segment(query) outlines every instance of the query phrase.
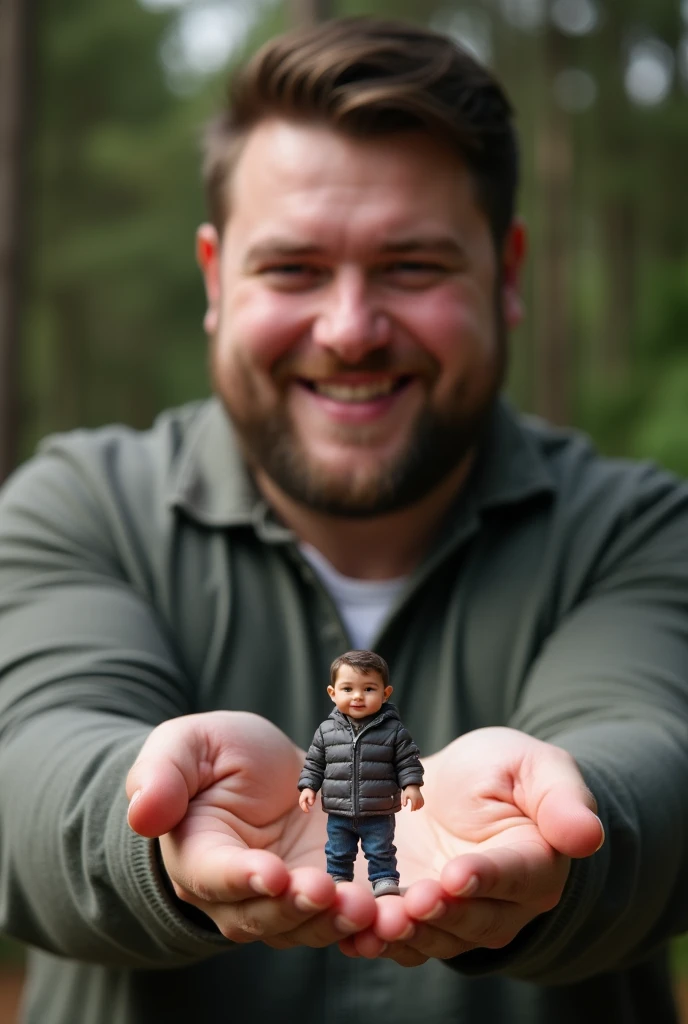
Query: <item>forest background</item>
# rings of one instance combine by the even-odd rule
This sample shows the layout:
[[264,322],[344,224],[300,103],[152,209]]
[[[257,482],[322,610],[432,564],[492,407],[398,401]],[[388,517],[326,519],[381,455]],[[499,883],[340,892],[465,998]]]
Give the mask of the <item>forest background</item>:
[[[145,428],[161,409],[205,395],[208,390],[202,317],[204,296],[193,258],[194,230],[204,215],[199,173],[199,140],[202,125],[224,100],[228,69],[267,38],[292,24],[306,0],[125,0],[102,5],[88,0],[27,0],[28,86],[22,108],[23,165],[19,230],[21,262],[15,317],[18,359],[3,383],[17,405],[12,458],[19,462],[49,432],[118,421]],[[531,251],[524,285],[527,321],[513,338],[509,391],[520,408],[587,430],[606,453],[656,459],[681,474],[688,474],[688,202],[688,0],[327,0],[309,0],[330,15],[373,13],[422,21],[455,36],[498,72],[515,105],[524,161],[520,210],[530,229]],[[677,972],[688,972],[688,953],[676,945]]]

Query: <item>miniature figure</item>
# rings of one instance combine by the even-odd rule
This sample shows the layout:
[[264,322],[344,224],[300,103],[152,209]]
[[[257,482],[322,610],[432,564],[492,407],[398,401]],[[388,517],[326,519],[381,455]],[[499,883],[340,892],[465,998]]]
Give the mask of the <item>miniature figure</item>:
[[341,655],[331,665],[328,693],[336,707],[316,731],[298,783],[301,793],[298,804],[307,813],[314,803],[316,793],[322,786],[322,807],[328,814],[326,854],[328,872],[336,883],[352,880],[359,839],[368,864],[368,875],[376,897],[400,892],[394,841],[395,813],[410,802],[412,812],[422,807],[424,802],[420,789],[423,782],[423,771],[417,747],[400,720],[396,706],[386,703],[392,693],[387,662],[374,652],[357,650]]

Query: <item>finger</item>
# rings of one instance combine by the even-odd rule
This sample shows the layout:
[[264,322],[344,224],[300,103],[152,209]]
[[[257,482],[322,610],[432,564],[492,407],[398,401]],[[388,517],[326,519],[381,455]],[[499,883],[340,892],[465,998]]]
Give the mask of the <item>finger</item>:
[[189,799],[189,786],[183,769],[172,760],[156,762],[147,760],[136,762],[129,774],[127,781],[127,792],[130,797],[128,820],[130,827],[136,832],[149,838],[156,838],[165,834],[179,824],[188,809]]
[[382,958],[393,960],[402,967],[413,967],[420,966],[427,962],[429,957],[421,953],[405,943],[390,943],[384,951],[380,954]]
[[477,947],[495,949],[502,948],[512,941],[521,929],[536,915],[533,910],[515,903],[486,898],[455,901],[449,901],[444,914],[430,923],[416,925],[415,935],[408,941],[410,945],[429,956],[445,959]]
[[350,936],[370,927],[375,917],[376,911],[375,899],[370,893],[358,886],[340,884],[336,889],[336,898],[325,912],[299,923],[269,944],[277,948],[285,948],[300,945],[319,948],[342,941],[344,936]]
[[533,906],[490,898],[450,899],[437,884],[423,881],[410,888],[405,897],[406,910],[416,923],[416,934],[408,943],[429,956],[444,959],[478,946],[490,948],[500,948],[508,943],[535,914]]
[[413,937],[406,942],[407,946],[427,959],[450,959],[476,948],[479,944],[454,933],[431,925],[421,925],[416,927]]
[[359,958],[360,956],[355,947],[355,936],[352,935],[340,940],[338,944],[341,952],[346,956],[350,958]]
[[[200,842],[189,840],[180,845],[175,844],[173,837],[163,836],[160,843],[164,865],[181,898],[205,909],[204,904],[231,904],[260,895],[275,897],[284,892],[290,883],[290,874],[284,862],[272,852],[247,848],[233,843],[223,836],[215,847],[201,848]],[[217,838],[211,835],[210,842]]]
[[390,944],[380,939],[372,930],[368,929],[351,937],[353,946],[358,956],[368,959],[375,959],[383,954]]
[[579,785],[564,781],[554,785],[543,797],[538,808],[536,821],[541,834],[553,848],[573,859],[593,855],[604,843],[604,828],[596,813],[596,801],[581,779]]
[[[412,936],[414,925],[406,909],[405,898],[395,895],[381,896],[376,901],[376,915],[373,928],[371,930],[379,941],[386,943],[404,941]],[[362,948],[358,945],[356,946],[363,955],[369,955],[367,951],[363,952]]]
[[446,910],[449,898],[448,894],[439,881],[432,879],[422,879],[410,886],[404,894],[403,899],[404,909],[410,921],[422,922],[431,921],[443,915]]
[[534,907],[537,913],[551,909],[558,901],[569,871],[569,859],[555,853],[545,842],[523,841],[509,846],[495,847],[479,854],[466,854],[448,862],[441,872],[440,883],[447,894],[453,897],[488,897]]
[[133,830],[150,838],[158,837],[168,832],[180,822],[186,812],[190,798],[198,791],[200,783],[199,765],[203,756],[202,716],[188,716],[163,723],[150,733],[127,777],[126,791],[130,801],[128,820]]
[[518,801],[531,819],[536,822],[543,837],[558,851],[570,857],[586,857],[597,851],[604,840],[603,826],[596,813],[597,807],[595,799],[587,785],[574,758],[565,750],[547,743],[537,742],[531,746],[521,765],[522,799]]
[[[368,959],[374,959],[385,956],[389,953],[389,957],[404,966],[418,966],[427,960],[428,956],[420,951],[415,949],[411,943],[407,941],[386,942],[381,940],[370,928],[351,937],[349,941],[356,955]],[[412,926],[406,931],[409,938],[414,934],[414,930]]]

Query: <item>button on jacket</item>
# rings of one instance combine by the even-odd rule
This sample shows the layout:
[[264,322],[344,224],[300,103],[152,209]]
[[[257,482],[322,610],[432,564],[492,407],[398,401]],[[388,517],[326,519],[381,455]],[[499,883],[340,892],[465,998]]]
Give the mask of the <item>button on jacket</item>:
[[336,948],[276,951],[258,943],[236,946],[182,910],[161,880],[155,845],[126,826],[125,776],[152,727],[174,716],[225,708],[264,714],[304,748],[330,709],[325,687],[331,661],[351,644],[333,603],[300,556],[296,537],[279,523],[256,492],[222,408],[214,400],[164,414],[149,433],[115,427],[54,438],[12,478],[0,497],[0,928],[31,945],[25,1019],[30,1024],[187,1024],[193,1022],[336,1024],[636,1024],[674,1021],[664,944],[688,925],[688,496],[687,487],[651,466],[599,458],[585,438],[521,419],[499,405],[470,478],[372,645],[387,660],[404,720],[425,758],[468,730],[504,724],[565,748],[575,756],[599,806],[608,839],[596,855],[574,863],[558,907],[534,920],[505,949],[476,949],[453,960],[406,970],[387,960],[348,959]]

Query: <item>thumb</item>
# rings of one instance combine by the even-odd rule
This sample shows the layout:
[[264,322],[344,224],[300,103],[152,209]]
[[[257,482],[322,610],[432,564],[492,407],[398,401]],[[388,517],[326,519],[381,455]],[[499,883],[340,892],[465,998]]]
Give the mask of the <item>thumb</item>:
[[543,796],[538,808],[536,821],[541,834],[554,849],[571,858],[582,858],[592,855],[602,846],[605,836],[602,823],[595,813],[597,803],[580,775],[575,780],[555,782]]
[[131,828],[138,833],[149,838],[159,837],[174,828],[184,817],[190,800],[199,790],[199,772],[201,737],[198,730],[198,716],[186,716],[163,723],[149,735],[127,777],[126,790],[129,800],[128,820]]

